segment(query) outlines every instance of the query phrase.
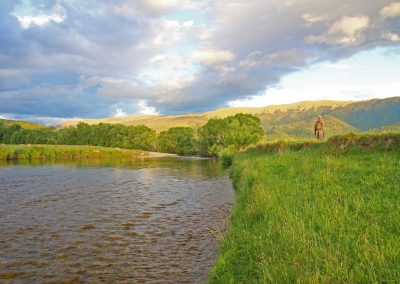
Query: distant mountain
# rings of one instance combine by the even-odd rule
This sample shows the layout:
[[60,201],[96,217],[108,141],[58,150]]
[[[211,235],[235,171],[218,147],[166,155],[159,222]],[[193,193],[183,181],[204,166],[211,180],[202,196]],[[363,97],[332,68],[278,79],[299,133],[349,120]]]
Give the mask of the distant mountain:
[[326,132],[327,137],[334,135],[357,131],[364,131],[372,129],[379,129],[385,126],[391,125],[400,124],[400,97],[394,97],[385,99],[376,99],[358,102],[348,101],[344,102],[340,101],[308,101],[291,104],[281,105],[275,105],[257,108],[225,108],[200,114],[166,115],[152,115],[132,116],[124,118],[112,118],[96,119],[76,120],[66,121],[58,125],[58,127],[64,127],[73,126],[81,121],[90,124],[107,123],[129,125],[138,125],[142,124],[159,131],[167,130],[172,127],[181,126],[191,127],[196,129],[207,122],[210,118],[221,118],[239,113],[250,113],[256,115],[260,118],[268,139],[275,140],[289,137],[304,138],[313,137],[313,127],[315,119],[318,115],[322,115],[325,122]]
[[203,125],[211,118],[222,118],[240,113],[250,113],[259,116],[271,116],[275,114],[285,113],[289,111],[304,111],[312,109],[331,110],[336,108],[345,106],[354,102],[322,101],[307,101],[292,104],[282,105],[275,105],[257,108],[224,108],[200,114],[165,115],[149,115],[131,116],[124,118],[110,118],[96,119],[74,120],[65,121],[57,125],[59,127],[63,127],[74,126],[80,122],[84,122],[90,124],[107,123],[129,125],[138,125],[143,124],[158,131],[162,131],[177,126],[186,126],[196,129]]
[[43,125],[39,124],[25,121],[17,120],[0,119],[0,123],[3,123],[4,125],[19,124],[21,127],[29,129],[40,128],[46,127]]
[[381,99],[376,99],[365,101],[357,102],[336,110],[331,114],[335,117],[342,120],[363,131],[388,125],[400,123],[400,97],[391,97],[393,98]]

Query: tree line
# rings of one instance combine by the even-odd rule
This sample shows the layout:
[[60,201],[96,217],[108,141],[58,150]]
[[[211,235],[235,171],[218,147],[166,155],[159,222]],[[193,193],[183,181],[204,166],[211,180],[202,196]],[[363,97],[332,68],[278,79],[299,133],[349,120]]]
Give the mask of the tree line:
[[53,127],[47,127],[32,129],[24,128],[18,124],[7,125],[0,120],[0,144],[41,144],[64,145],[86,145],[155,151],[187,155],[216,156],[225,151],[235,151],[252,144],[254,144],[261,140],[264,135],[259,118],[249,114],[239,114],[221,119],[211,119],[196,131],[189,127],[174,127],[162,132],[158,133],[154,130],[144,125],[132,126],[127,126],[116,124],[110,124],[102,123],[95,125],[91,125],[81,122],[77,125],[61,129],[56,129]]

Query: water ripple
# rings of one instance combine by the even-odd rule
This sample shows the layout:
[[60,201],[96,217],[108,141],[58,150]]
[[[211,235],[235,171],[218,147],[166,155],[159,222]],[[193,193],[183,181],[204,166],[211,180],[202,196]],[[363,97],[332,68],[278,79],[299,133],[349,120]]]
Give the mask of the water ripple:
[[229,180],[212,160],[192,160],[176,159],[172,161],[149,161],[147,165],[132,165],[128,163],[114,168],[108,162],[107,167],[88,165],[84,167],[53,165],[37,166],[14,166],[0,167],[0,282],[6,281],[19,283],[46,282],[74,282],[197,283],[204,280],[216,256],[217,236],[224,228],[233,200],[233,191]]

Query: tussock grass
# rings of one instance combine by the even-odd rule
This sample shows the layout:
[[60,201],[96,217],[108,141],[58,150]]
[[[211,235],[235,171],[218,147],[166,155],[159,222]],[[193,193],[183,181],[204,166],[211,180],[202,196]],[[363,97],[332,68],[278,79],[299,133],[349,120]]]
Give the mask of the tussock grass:
[[124,158],[142,156],[148,153],[138,150],[129,150],[123,149],[92,146],[57,145],[8,145],[0,144],[0,160],[32,160],[39,159],[46,160],[69,159],[96,158]]
[[400,150],[400,132],[388,132],[379,134],[367,133],[359,134],[351,133],[344,135],[339,136],[335,136],[329,139],[327,143],[329,150],[350,151],[368,151],[372,149],[379,150]]
[[[400,162],[399,139],[388,145],[382,142],[389,136],[374,137],[354,136],[350,137],[334,138],[324,147],[304,148],[298,151],[278,151],[274,154],[257,152],[239,154],[234,159],[231,171],[231,176],[237,192],[237,199],[231,217],[229,229],[221,244],[219,256],[214,267],[209,276],[209,283],[380,283],[385,282],[394,283],[400,279]],[[338,151],[331,151],[328,146],[341,145],[343,141],[353,141]],[[376,141],[368,149],[362,145],[366,141]],[[395,133],[390,139],[398,138]]]

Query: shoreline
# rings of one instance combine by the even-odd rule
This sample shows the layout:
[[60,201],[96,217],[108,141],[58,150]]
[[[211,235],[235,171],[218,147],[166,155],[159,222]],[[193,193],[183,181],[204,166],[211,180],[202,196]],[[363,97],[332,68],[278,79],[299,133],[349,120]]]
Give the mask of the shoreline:
[[151,158],[174,157],[179,156],[175,154],[137,150],[96,146],[78,145],[54,145],[32,144],[21,144],[17,145],[13,144],[0,144],[0,160],[8,161],[25,160],[62,160],[85,159],[101,159],[105,158],[110,159],[125,159],[129,158],[134,159]]

